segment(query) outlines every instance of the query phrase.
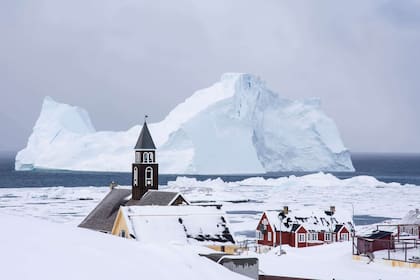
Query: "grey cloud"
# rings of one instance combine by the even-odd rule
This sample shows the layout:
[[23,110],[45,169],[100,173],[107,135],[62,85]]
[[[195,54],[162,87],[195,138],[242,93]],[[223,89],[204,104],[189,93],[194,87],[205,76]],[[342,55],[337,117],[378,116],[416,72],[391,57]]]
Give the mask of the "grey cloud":
[[420,1],[253,1],[233,0],[195,1],[189,0],[167,1],[108,1],[90,0],[61,1],[46,0],[42,1],[1,1],[0,6],[0,92],[4,97],[0,109],[4,116],[17,116],[23,129],[14,126],[1,128],[16,136],[18,141],[2,140],[2,146],[15,149],[22,148],[38,114],[43,96],[50,95],[59,101],[80,105],[88,110],[97,129],[121,130],[140,122],[145,111],[156,121],[162,119],[171,108],[197,90],[215,82],[224,71],[250,72],[260,75],[272,89],[287,98],[321,97],[325,111],[336,120],[346,145],[355,151],[404,152],[420,152],[419,129],[420,82],[417,77],[420,63],[420,20]]

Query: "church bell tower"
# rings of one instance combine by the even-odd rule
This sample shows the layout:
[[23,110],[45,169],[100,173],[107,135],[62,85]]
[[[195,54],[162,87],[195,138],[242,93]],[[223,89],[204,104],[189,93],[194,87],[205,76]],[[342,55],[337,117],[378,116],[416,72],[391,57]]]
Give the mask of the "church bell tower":
[[143,195],[150,189],[157,190],[158,188],[158,165],[156,159],[156,148],[147,125],[146,121],[145,121],[135,147],[135,161],[132,165],[132,200],[140,200]]

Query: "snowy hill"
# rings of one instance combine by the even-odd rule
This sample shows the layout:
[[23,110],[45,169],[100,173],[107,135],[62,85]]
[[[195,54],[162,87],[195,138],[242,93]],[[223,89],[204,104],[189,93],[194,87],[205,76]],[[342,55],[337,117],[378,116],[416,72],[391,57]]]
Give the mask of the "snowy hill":
[[38,219],[17,217],[0,214],[0,219],[5,227],[14,230],[0,231],[0,242],[2,246],[0,253],[1,271],[2,279],[45,279],[59,279],[63,280],[70,279],[103,279],[174,279],[174,275],[178,275],[183,279],[250,279],[234,273],[211,261],[198,256],[198,250],[205,250],[204,248],[169,245],[158,245],[146,244],[100,233],[60,224],[55,224]]
[[[158,148],[158,157],[161,173],[220,174],[259,173],[281,171],[354,171],[349,152],[344,146],[335,123],[321,111],[319,99],[296,101],[285,99],[268,89],[258,77],[248,74],[236,74],[232,73],[223,75],[220,81],[208,88],[198,91],[173,109],[163,121],[149,125],[150,129]],[[40,116],[28,141],[27,147],[18,153],[15,166],[16,170],[21,170],[38,168],[98,171],[129,171],[133,155],[133,148],[141,127],[137,126],[122,132],[95,132],[88,115],[83,109],[58,103],[48,97],[44,100]]]

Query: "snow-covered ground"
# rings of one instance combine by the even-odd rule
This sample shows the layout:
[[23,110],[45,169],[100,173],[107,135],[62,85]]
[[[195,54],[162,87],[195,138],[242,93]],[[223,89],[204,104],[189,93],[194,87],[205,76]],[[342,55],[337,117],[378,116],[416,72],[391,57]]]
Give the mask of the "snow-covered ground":
[[[349,151],[345,147],[334,121],[323,112],[318,99],[300,100],[289,100],[270,90],[260,78],[251,74],[229,73],[223,75],[219,82],[205,89],[199,90],[173,109],[163,121],[149,125],[154,140],[158,148],[161,173],[172,174],[256,174],[275,171],[354,171]],[[47,96],[44,101],[39,117],[28,140],[27,146],[16,155],[15,170],[25,170],[34,168],[97,171],[130,171],[130,164],[133,160],[133,147],[136,142],[141,127],[137,125],[126,131],[117,132],[105,131],[96,132],[85,109],[56,102]]]
[[217,279],[249,279],[230,271],[205,258],[198,256],[198,252],[207,251],[203,248],[171,245],[159,246],[155,244],[146,244],[113,236],[61,224],[57,224],[28,217],[19,217],[0,214],[0,219],[2,226],[0,233],[0,278],[10,280],[23,280],[28,279],[41,280],[74,280],[111,279],[174,279],[178,276],[182,279],[206,279],[210,280]]
[[395,280],[416,280],[420,279],[420,269],[398,268],[394,268],[379,262],[368,263],[363,261],[356,261],[352,260],[351,242],[343,242],[328,245],[304,248],[297,249],[284,246],[286,254],[279,257],[272,251],[266,254],[259,254],[260,266],[260,270],[269,275],[285,275],[293,277],[298,277],[316,279],[356,279],[371,280],[376,279],[386,280],[390,279]]
[[[329,174],[318,173],[301,177],[294,176],[275,179],[251,178],[237,182],[225,182],[219,179],[214,180],[198,181],[193,178],[180,177],[160,188],[182,192],[189,201],[213,201],[222,204],[231,225],[231,230],[237,234],[238,239],[250,238],[255,232],[260,213],[265,210],[281,209],[284,205],[288,205],[290,210],[308,207],[326,209],[335,204],[337,211],[345,211],[359,215],[383,216],[398,219],[404,217],[409,211],[420,207],[420,186],[382,183],[371,177],[364,176],[341,180]],[[265,272],[271,274],[298,276],[311,276],[323,279],[356,279],[420,279],[420,271],[398,268],[390,268],[380,263],[369,265],[351,260],[351,244],[345,243],[333,245],[302,249],[287,248],[287,256],[278,257],[271,253],[260,256],[260,267]],[[36,217],[65,225],[54,225],[50,227],[71,231],[81,221],[109,190],[107,187],[98,188],[94,187],[64,188],[57,187],[53,188],[32,188],[0,189],[0,214]],[[15,240],[15,247],[21,246],[15,234],[11,233],[10,240]],[[25,229],[25,235],[32,235],[32,230]],[[0,220],[11,220],[1,215]],[[86,233],[78,230],[77,236]],[[357,231],[365,228],[356,227]],[[244,201],[240,204],[233,201]]]

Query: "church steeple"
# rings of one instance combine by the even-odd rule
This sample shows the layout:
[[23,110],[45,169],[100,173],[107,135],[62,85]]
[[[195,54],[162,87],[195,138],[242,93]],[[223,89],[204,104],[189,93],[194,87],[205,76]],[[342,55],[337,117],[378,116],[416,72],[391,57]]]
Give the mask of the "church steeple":
[[156,161],[156,148],[145,120],[144,124],[136,144],[134,148],[135,152],[135,163],[132,164],[132,200],[140,200],[141,198],[148,190],[153,189],[158,190],[158,165]]
[[155,144],[154,143],[147,125],[147,124],[146,120],[143,125],[143,127],[140,134],[135,147],[134,149],[137,150],[156,150]]

